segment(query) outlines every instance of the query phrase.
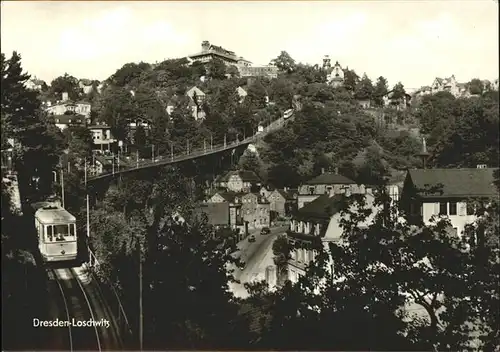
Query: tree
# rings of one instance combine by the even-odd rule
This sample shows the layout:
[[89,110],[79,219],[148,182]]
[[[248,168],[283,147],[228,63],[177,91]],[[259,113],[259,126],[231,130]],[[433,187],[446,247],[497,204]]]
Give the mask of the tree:
[[52,81],[50,87],[51,93],[57,97],[57,99],[62,99],[62,93],[67,92],[69,99],[74,100],[78,99],[82,93],[81,88],[80,90],[78,79],[66,73],[64,75],[56,78]]
[[239,162],[240,169],[243,170],[252,171],[256,173],[257,175],[261,174],[262,170],[262,163],[257,153],[251,152],[247,150],[240,159]]
[[24,73],[21,64],[21,56],[15,51],[7,61],[2,53],[1,100],[1,107],[3,118],[10,130],[8,134],[20,144],[22,148],[15,151],[15,167],[19,174],[19,185],[22,193],[26,196],[37,187],[41,194],[51,193],[52,171],[58,161],[61,148],[57,141],[47,128],[47,124],[40,109],[40,103],[37,97],[37,92],[29,90],[24,85],[30,76]]
[[[206,219],[191,217],[193,204],[186,185],[187,180],[174,171],[169,171],[158,175],[160,182],[151,182],[139,179],[125,181],[103,205],[102,209],[94,213],[95,220],[92,224],[92,232],[99,231],[99,236],[91,236],[97,254],[101,256],[104,270],[100,270],[100,275],[108,275],[122,294],[126,309],[137,317],[136,307],[137,277],[129,272],[137,272],[139,255],[143,258],[144,316],[145,347],[150,348],[236,348],[248,327],[237,321],[237,304],[227,288],[232,276],[226,270],[227,264],[238,263],[229,255],[235,248],[230,238],[214,236],[215,230],[206,223]],[[180,270],[165,270],[174,266]],[[179,213],[185,221],[179,219]]]
[[279,71],[286,73],[290,73],[294,71],[296,66],[295,60],[285,51],[281,51],[280,55],[276,58],[272,60],[270,64],[275,66],[277,67]]
[[344,74],[344,88],[345,88],[349,91],[355,92],[354,91],[359,82],[359,77],[354,70],[345,69]]
[[360,81],[356,87],[355,95],[356,99],[363,100],[372,99],[374,91],[374,89],[373,85],[371,81],[365,73]]
[[[498,252],[490,251],[487,260],[477,263],[479,246],[470,251],[463,239],[447,234],[448,220],[440,220],[431,225],[419,224],[418,228],[410,226],[399,218],[384,189],[380,187],[375,192],[375,206],[378,210],[367,226],[360,226],[375,209],[367,203],[364,195],[355,195],[338,201],[336,207],[342,218],[340,225],[342,229],[341,240],[324,245],[322,239],[316,238],[307,244],[296,244],[295,247],[316,251],[315,260],[307,267],[305,276],[300,278],[297,284],[288,283],[274,294],[263,294],[270,301],[272,320],[263,336],[261,348],[307,348],[319,350],[404,350],[416,350],[465,349],[472,340],[470,326],[477,326],[473,330],[489,343],[477,346],[480,350],[499,341],[497,329],[492,328],[499,317],[479,323],[479,317],[488,315],[489,308],[498,306],[499,299],[498,290],[490,286],[499,280],[498,271]],[[354,326],[363,327],[367,332],[362,340],[353,330]],[[477,328],[478,324],[484,324],[484,332]],[[263,299],[261,293],[255,299]],[[478,287],[487,287],[486,292]]]
[[198,133],[198,124],[193,117],[191,111],[188,107],[188,98],[179,99],[178,103],[171,115],[172,128],[170,132],[170,138],[174,148],[174,152],[184,152],[187,150],[188,144],[193,148],[199,140],[200,136]]
[[260,81],[256,80],[255,82],[248,87],[247,94],[248,94],[245,99],[245,103],[249,104],[253,107],[257,109],[263,108],[267,105],[266,100],[267,93],[266,89]]
[[239,78],[240,76],[239,69],[234,65],[232,65],[227,68],[227,72],[225,72],[231,76],[231,78]]
[[207,71],[208,75],[211,79],[215,79],[222,80],[226,78],[226,66],[222,60],[216,58],[216,59],[211,60],[207,65]]
[[[459,110],[455,105],[450,107],[455,113],[446,120],[441,121],[439,125],[444,125],[439,134],[435,134],[435,141],[432,161],[441,166],[446,166],[475,167],[479,164],[486,164],[491,167],[497,167],[499,158],[498,145],[500,143],[498,101],[491,100],[480,98],[476,99],[472,98],[470,99],[464,99],[459,101]],[[451,99],[447,103],[452,103]]]
[[70,127],[68,130],[70,134],[68,144],[68,150],[70,155],[77,163],[82,164],[85,159],[89,161],[92,156],[92,151],[93,141],[91,133],[87,128],[78,126]]
[[481,95],[485,89],[483,82],[479,79],[475,78],[476,79],[472,79],[468,84],[468,87],[470,94],[475,95]]
[[114,73],[109,79],[114,85],[120,87],[124,87],[136,80],[151,68],[149,64],[142,62],[138,64],[134,63],[128,63],[123,66]]
[[398,100],[404,97],[406,93],[403,84],[400,82],[399,82],[393,87],[392,92],[392,99],[394,100]]
[[131,92],[124,88],[110,86],[101,95],[97,109],[100,120],[108,124],[112,130],[113,136],[119,140],[126,140],[128,135],[128,126],[129,122],[135,122],[140,113],[137,105]]
[[377,79],[377,81],[374,88],[374,100],[377,106],[382,107],[383,105],[383,96],[387,94],[388,92],[388,84],[387,79],[381,76]]
[[134,144],[138,150],[139,150],[143,151],[145,146],[146,146],[146,134],[143,126],[142,125],[138,125],[135,131],[134,138]]

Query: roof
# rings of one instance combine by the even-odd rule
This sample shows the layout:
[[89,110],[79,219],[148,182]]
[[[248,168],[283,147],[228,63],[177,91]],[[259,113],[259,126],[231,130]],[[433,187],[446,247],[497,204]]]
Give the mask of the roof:
[[217,194],[219,195],[223,198],[228,202],[234,202],[235,198],[244,196],[246,193],[241,192],[223,191],[218,191],[213,195]]
[[96,155],[95,158],[96,161],[100,162],[103,166],[107,166],[112,165],[112,156],[108,157],[100,155]]
[[295,194],[289,191],[286,191],[282,189],[276,189],[275,191],[279,193],[285,200],[293,200],[295,199],[294,195]]
[[252,171],[243,170],[240,170],[236,171],[231,171],[224,175],[218,179],[218,182],[227,182],[231,176],[236,175],[237,175],[241,178],[243,182],[259,182],[261,181],[259,177]]
[[443,85],[443,79],[438,77],[437,77],[436,76],[435,81],[439,82],[437,83],[441,85],[442,83]]
[[310,180],[305,183],[307,185],[332,184],[355,184],[355,181],[352,180],[342,175],[334,173],[328,172],[326,172]]
[[44,208],[36,210],[35,216],[40,222],[45,223],[57,223],[72,222],[76,221],[76,218],[66,210],[60,207],[48,207]]
[[186,95],[192,98],[195,93],[198,96],[205,96],[205,93],[198,88],[199,87],[194,86],[186,92]]
[[247,91],[240,86],[238,88],[237,86],[237,90],[236,88],[238,94],[240,95],[238,96],[246,96],[248,95]]
[[195,209],[195,214],[199,215],[206,214],[208,219],[209,224],[216,226],[217,225],[229,225],[229,207],[227,203],[205,203],[198,205]]
[[295,219],[308,219],[312,218],[321,219],[329,219],[340,210],[340,205],[342,200],[345,196],[341,194],[337,194],[332,196],[325,194],[320,196],[313,201],[307,204],[298,210],[294,216]]
[[88,79],[81,79],[80,78],[79,83],[83,83],[82,84],[87,86],[92,85],[92,80]]
[[89,131],[90,130],[101,129],[108,129],[112,128],[108,125],[90,125],[92,126],[88,126]]
[[[455,197],[459,198],[468,197],[487,197],[498,196],[497,190],[494,184],[494,168],[465,168],[463,169],[421,169],[409,170],[407,174],[406,180],[412,184],[417,190],[417,192],[420,196],[432,198],[438,197]],[[421,191],[433,187],[439,188],[432,193]]]

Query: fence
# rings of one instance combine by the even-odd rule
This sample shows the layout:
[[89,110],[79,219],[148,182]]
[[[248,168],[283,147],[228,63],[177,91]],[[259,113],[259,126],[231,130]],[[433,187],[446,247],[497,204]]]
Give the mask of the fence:
[[93,279],[97,282],[97,286],[100,293],[111,312],[111,314],[115,321],[118,335],[121,337],[124,346],[133,346],[134,342],[133,333],[128,319],[118,294],[110,282],[102,279],[100,275],[95,275],[98,273],[100,264],[92,251],[88,248],[89,260],[89,265],[92,270],[90,271]]
[[[89,178],[88,181],[90,181],[116,174],[150,167],[169,164],[191,159],[205,155],[213,154],[222,151],[232,149],[238,146],[251,143],[263,138],[264,134],[257,134],[240,141],[235,141],[217,145],[210,146],[206,146],[203,148],[168,156],[169,155],[159,156],[152,160],[143,160],[138,162],[132,167],[125,168],[112,172],[103,173],[99,175]],[[281,118],[273,121],[267,128],[266,134],[281,127],[286,123],[285,119]]]

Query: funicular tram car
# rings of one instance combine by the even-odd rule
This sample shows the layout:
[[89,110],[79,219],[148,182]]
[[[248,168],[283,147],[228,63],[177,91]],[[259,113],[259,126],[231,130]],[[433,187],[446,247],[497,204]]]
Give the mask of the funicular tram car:
[[77,245],[76,222],[76,218],[66,210],[56,203],[48,202],[44,202],[34,205],[35,210],[35,225],[38,236],[39,249],[42,257],[45,262],[52,262],[74,260],[77,258]]

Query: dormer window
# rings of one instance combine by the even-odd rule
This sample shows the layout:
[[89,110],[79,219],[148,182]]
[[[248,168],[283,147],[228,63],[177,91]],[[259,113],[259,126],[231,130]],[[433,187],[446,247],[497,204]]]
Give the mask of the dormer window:
[[315,187],[309,187],[309,193],[310,195],[314,195],[315,189]]

